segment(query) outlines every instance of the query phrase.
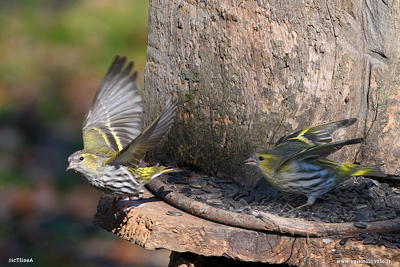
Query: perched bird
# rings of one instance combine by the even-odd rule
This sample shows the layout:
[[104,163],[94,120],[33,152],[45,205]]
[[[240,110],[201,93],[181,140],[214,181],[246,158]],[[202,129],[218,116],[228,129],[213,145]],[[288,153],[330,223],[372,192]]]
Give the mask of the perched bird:
[[132,72],[134,62],[130,62],[125,68],[126,58],[117,56],[111,66],[101,84],[93,100],[92,105],[83,122],[83,133],[84,149],[74,153],[68,158],[69,164],[67,170],[71,169],[78,173],[88,184],[106,194],[114,195],[113,207],[116,215],[117,197],[129,197],[129,201],[122,211],[126,211],[130,201],[130,197],[139,196],[145,191],[144,184],[148,182],[154,177],[172,170],[161,166],[139,168],[139,163],[147,151],[159,143],[171,128],[177,107],[176,102],[169,99],[163,112],[151,125],[141,132],[142,100],[139,90],[139,85],[136,81],[137,72]]
[[308,199],[307,203],[297,208],[309,205],[313,205],[318,197],[326,193],[347,178],[354,176],[387,176],[378,166],[365,167],[361,165],[335,162],[328,159],[326,157],[342,148],[343,146],[361,143],[364,139],[360,138],[342,141],[332,142],[332,133],[341,128],[353,125],[357,119],[352,118],[319,125],[308,128],[283,137],[277,142],[272,150],[265,150],[256,154],[245,161],[246,164],[258,166],[261,170],[264,177],[273,187],[279,191],[300,195],[306,195]]

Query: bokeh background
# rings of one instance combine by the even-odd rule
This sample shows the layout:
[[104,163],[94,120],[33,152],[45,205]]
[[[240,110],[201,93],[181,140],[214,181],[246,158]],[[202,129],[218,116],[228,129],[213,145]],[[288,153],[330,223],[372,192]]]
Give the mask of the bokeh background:
[[167,266],[169,251],[148,251],[121,239],[92,224],[100,194],[84,183],[82,179],[72,171],[66,172],[67,158],[72,152],[82,148],[81,124],[84,116],[100,83],[116,54],[123,55],[135,61],[142,89],[146,55],[148,20],[148,0],[52,0],[46,1],[0,0],[0,7],[0,262],[0,266],[5,266],[11,258],[32,258],[34,262],[28,266]]

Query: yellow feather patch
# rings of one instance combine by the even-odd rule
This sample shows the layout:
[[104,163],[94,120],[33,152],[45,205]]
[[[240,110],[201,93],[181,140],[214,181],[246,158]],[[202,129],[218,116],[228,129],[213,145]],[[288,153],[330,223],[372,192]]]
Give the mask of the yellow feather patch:
[[155,167],[150,167],[140,168],[134,169],[133,172],[137,174],[145,183],[149,182],[154,175],[169,172],[174,170],[172,169],[170,169],[163,166],[153,166]]
[[89,169],[95,170],[98,166],[98,157],[96,155],[89,153],[84,153],[79,156],[84,157],[85,162],[85,166]]
[[363,169],[358,171],[355,173],[351,175],[353,176],[361,176],[368,175],[370,170],[368,169]]
[[278,156],[269,154],[258,154],[258,157],[261,157],[260,156],[264,158],[264,160],[260,161],[259,164],[264,172],[268,172],[272,173],[277,166],[277,165],[280,160],[280,159]]
[[116,135],[113,129],[110,125],[110,123],[107,123],[106,126],[110,128],[108,129],[110,129],[115,140],[118,147],[118,149],[120,152],[123,148],[123,147],[119,139]]
[[279,157],[274,155],[268,154],[258,154],[258,156],[261,156],[265,158],[263,159],[272,160],[279,160]]
[[[370,173],[371,169],[369,168],[362,168],[362,166],[348,163],[345,163],[340,165],[340,169],[345,173],[352,176],[362,176],[367,175]],[[362,169],[359,169],[360,168]],[[357,170],[358,169],[360,170]],[[355,171],[357,172],[354,172]],[[353,172],[355,173],[352,173]]]
[[303,136],[299,135],[299,136],[293,138],[287,139],[290,140],[299,140],[305,143],[310,146],[314,146],[314,144],[308,139]]
[[342,171],[346,173],[351,173],[352,169],[354,168],[354,164],[345,163],[341,164],[335,164],[338,165],[341,170]]
[[291,170],[291,166],[290,165],[286,165],[288,166],[285,166],[279,169],[279,172],[289,172]]
[[111,147],[111,146],[107,137],[102,131],[98,128],[93,127],[92,129],[96,130],[103,138],[105,142],[106,142],[109,147]]
[[298,137],[302,136],[306,133],[307,133],[310,128],[306,128],[308,129],[304,129],[299,135],[298,133]]

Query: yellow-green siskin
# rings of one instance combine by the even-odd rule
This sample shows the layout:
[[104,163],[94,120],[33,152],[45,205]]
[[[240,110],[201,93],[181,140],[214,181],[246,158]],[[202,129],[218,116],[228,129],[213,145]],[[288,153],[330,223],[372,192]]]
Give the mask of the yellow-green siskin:
[[306,195],[308,198],[307,204],[300,206],[313,205],[318,197],[324,194],[346,179],[352,176],[387,176],[376,166],[368,167],[354,164],[340,163],[335,162],[328,159],[326,157],[342,148],[343,146],[361,143],[364,139],[360,138],[342,141],[332,142],[331,134],[340,128],[347,127],[354,124],[357,119],[352,118],[314,126],[281,138],[275,145],[272,150],[265,150],[256,154],[245,161],[246,164],[258,166],[261,170],[265,178],[273,187],[279,191],[300,195]]
[[[84,149],[74,153],[68,158],[69,164],[67,170],[71,169],[81,175],[83,179],[93,187],[105,193],[120,197],[129,197],[138,196],[145,191],[144,184],[148,182],[154,177],[172,170],[161,166],[139,168],[139,163],[147,151],[159,143],[171,128],[177,107],[176,102],[169,99],[163,112],[151,125],[141,132],[142,100],[139,90],[139,85],[136,81],[137,72],[132,72],[134,62],[130,62],[124,69],[126,58],[117,56],[111,66],[101,84],[93,100],[92,105],[83,122],[83,131]],[[114,198],[114,208],[116,212],[116,198]],[[128,206],[130,199],[124,209]]]

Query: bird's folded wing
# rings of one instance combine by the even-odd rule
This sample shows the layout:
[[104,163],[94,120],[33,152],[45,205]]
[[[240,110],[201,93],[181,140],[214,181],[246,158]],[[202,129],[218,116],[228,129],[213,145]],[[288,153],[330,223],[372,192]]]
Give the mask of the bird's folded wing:
[[292,140],[298,140],[310,146],[312,146],[329,143],[332,141],[331,135],[336,131],[341,128],[347,127],[352,125],[358,120],[355,118],[349,118],[351,119],[346,119],[328,123],[318,125],[299,131],[287,136],[282,137],[274,146],[277,147],[285,142]]
[[319,145],[307,148],[287,158],[279,164],[277,171],[281,171],[287,166],[291,165],[292,162],[296,162],[307,159],[316,158],[323,158],[341,149],[343,146],[348,145],[357,144],[362,142],[365,140],[362,138],[353,139],[349,140],[334,142],[326,144]]

